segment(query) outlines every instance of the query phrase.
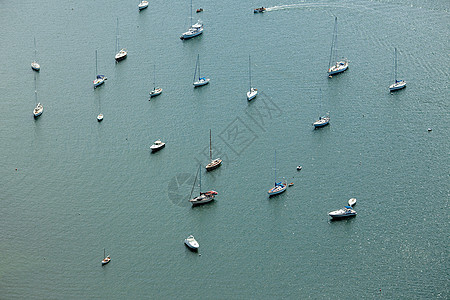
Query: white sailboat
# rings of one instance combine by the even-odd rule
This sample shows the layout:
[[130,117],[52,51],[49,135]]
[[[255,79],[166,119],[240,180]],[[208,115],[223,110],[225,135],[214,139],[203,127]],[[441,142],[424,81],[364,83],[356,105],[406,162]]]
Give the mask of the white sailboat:
[[[208,203],[214,200],[215,196],[215,195],[219,194],[217,192],[213,190],[205,192],[201,192],[201,167],[199,164],[199,166],[190,195],[191,200],[189,200],[193,206],[195,206]],[[191,198],[192,196],[198,175],[199,175],[199,187],[200,189],[199,196],[192,198]]]
[[221,165],[223,159],[217,158],[213,160],[212,157],[212,150],[211,133],[211,128],[210,130],[210,163],[207,164],[205,168],[206,168],[206,171],[211,171],[217,168]]
[[329,64],[328,74],[331,79],[332,75],[337,74],[343,72],[348,69],[348,59],[338,60],[337,51],[337,17],[335,17],[335,22],[333,35],[331,49]]
[[35,57],[33,62],[31,64],[31,68],[36,71],[39,72],[40,70],[40,66],[36,61],[37,52],[36,45],[36,39],[34,38]]
[[[314,128],[318,128],[323,127],[329,124],[330,118],[329,113],[324,114],[326,115],[320,116],[319,116],[318,120],[316,120],[313,124]],[[320,103],[320,107],[322,107],[322,92],[320,88],[320,95],[319,99]]]
[[[210,79],[205,77],[201,77],[200,70],[200,66],[199,55],[198,53],[195,70],[193,82],[194,87],[197,87],[205,85],[209,83]],[[197,71],[198,69],[198,79],[196,79]]]
[[97,50],[95,50],[96,69],[96,78],[93,82],[94,84],[94,88],[96,88],[104,83],[107,79],[105,75],[100,75],[98,74],[97,57]]
[[106,256],[106,252],[104,248],[104,257],[102,261],[102,266],[107,264],[111,261],[111,257],[109,256],[110,255]]
[[394,48],[394,83],[389,86],[389,90],[392,91],[398,90],[402,89],[406,87],[406,82],[403,80],[397,80],[397,48]]
[[160,95],[162,92],[162,88],[156,87],[156,67],[154,64],[154,89],[149,93],[150,97],[150,98]]
[[119,44],[119,22],[117,17],[117,21],[116,38],[116,48],[117,54],[116,52],[115,59],[116,63],[126,58],[127,56],[127,50],[124,48],[120,49]]
[[192,11],[193,11],[192,6],[192,0],[191,0],[190,9],[190,23],[193,25],[191,25],[189,29],[180,36],[180,39],[183,40],[189,39],[199,35],[203,33],[203,25],[201,21],[199,19],[196,24],[192,24],[193,22]]
[[34,77],[35,87],[35,100],[36,106],[33,111],[34,118],[36,118],[40,116],[43,112],[43,105],[40,103],[38,103],[37,94],[37,88],[36,77],[36,73]]
[[251,74],[251,59],[249,54],[249,83],[250,83],[249,87],[249,91],[247,93],[247,100],[250,101],[256,97],[258,92],[258,90],[257,89],[252,87]]
[[275,166],[274,170],[275,174],[275,183],[273,188],[272,188],[268,191],[269,197],[282,193],[286,190],[287,184],[285,180],[278,182],[277,183],[276,168],[276,150],[275,153]]
[[149,2],[148,1],[142,0],[138,5],[139,11],[147,8],[149,4]]

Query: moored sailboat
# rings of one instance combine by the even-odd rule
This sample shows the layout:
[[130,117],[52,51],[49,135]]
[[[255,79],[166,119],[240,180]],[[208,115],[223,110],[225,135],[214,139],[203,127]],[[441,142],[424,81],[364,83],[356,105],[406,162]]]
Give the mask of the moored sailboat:
[[96,88],[104,83],[107,79],[105,75],[99,75],[98,72],[97,55],[98,50],[95,50],[96,69],[96,78],[93,82],[94,84],[94,88]]
[[258,92],[258,90],[257,89],[252,87],[251,74],[251,59],[249,54],[249,91],[247,93],[247,100],[250,101],[256,97]]
[[277,183],[276,166],[276,150],[275,153],[275,166],[274,170],[275,174],[275,183],[273,188],[272,188],[268,191],[269,197],[282,193],[286,190],[287,184],[285,180],[278,182]]
[[337,17],[335,17],[335,22],[333,35],[330,56],[328,74],[330,78],[331,76],[346,71],[348,68],[348,59],[338,60],[337,50]]
[[[194,182],[193,186],[191,191],[190,200],[189,200],[193,206],[195,206],[208,203],[214,200],[215,197],[218,193],[216,191],[212,190],[205,192],[201,192],[201,166],[199,166]],[[200,189],[199,196],[192,198],[191,199],[195,184],[198,176],[199,174],[199,187]]]
[[37,103],[35,109],[34,107],[33,114],[34,118],[36,118],[40,116],[43,112],[43,105],[40,103],[38,103],[37,96],[37,88],[36,77],[36,73],[34,77],[35,87],[35,103]]
[[191,0],[190,11],[190,23],[193,25],[191,25],[189,29],[180,36],[180,39],[183,40],[189,39],[197,36],[203,33],[203,24],[199,19],[196,24],[192,24],[193,22],[192,11],[193,11],[192,6],[192,0]]
[[37,52],[36,43],[36,39],[34,38],[35,57],[33,62],[31,64],[31,68],[36,71],[39,72],[40,70],[40,66],[36,61]]
[[116,63],[120,61],[125,59],[127,56],[127,50],[124,48],[120,49],[119,44],[119,22],[117,17],[117,21],[116,38],[116,52],[115,59]]
[[212,151],[211,134],[211,128],[210,130],[210,163],[207,164],[205,168],[206,168],[206,171],[211,171],[217,168],[221,165],[223,159],[217,158],[213,160],[212,157]]
[[403,80],[397,80],[397,48],[394,48],[394,83],[389,86],[389,90],[392,91],[394,91],[402,89],[406,87],[406,82]]
[[[330,118],[329,113],[324,114],[326,115],[320,116],[319,116],[318,120],[316,120],[313,124],[314,128],[318,128],[323,127],[329,124]],[[322,107],[322,93],[320,88],[320,101],[320,107]]]
[[[205,77],[201,77],[200,70],[200,66],[199,55],[198,53],[195,70],[193,82],[194,87],[197,87],[205,85],[209,83],[210,79]],[[196,79],[197,71],[198,69],[198,79]]]
[[107,264],[111,261],[111,257],[109,256],[110,255],[106,256],[105,248],[104,251],[104,257],[102,261],[102,266]]
[[150,97],[150,98],[160,95],[162,92],[162,88],[156,87],[156,67],[154,64],[154,89],[149,93]]

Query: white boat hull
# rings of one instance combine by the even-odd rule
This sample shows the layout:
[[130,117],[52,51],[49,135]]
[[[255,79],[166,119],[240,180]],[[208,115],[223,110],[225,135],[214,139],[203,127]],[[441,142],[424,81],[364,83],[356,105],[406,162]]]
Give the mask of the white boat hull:
[[31,64],[31,68],[34,70],[39,72],[40,70],[40,65],[36,62],[32,62]]
[[100,122],[103,120],[103,114],[99,114],[97,117],[97,121]]
[[326,117],[327,118],[322,118],[313,123],[313,125],[316,129],[317,128],[323,127],[329,125],[330,118]]
[[203,86],[208,84],[210,80],[209,78],[205,78],[207,79],[202,79],[193,83],[194,87],[198,87]]
[[192,235],[190,236],[184,240],[184,244],[190,249],[194,251],[197,251],[199,248],[199,244]]
[[328,215],[334,219],[341,219],[346,218],[353,217],[357,215],[356,211],[349,209],[342,209],[334,211],[333,211],[329,213],[330,214]]
[[150,145],[150,149],[153,151],[151,152],[156,152],[164,148],[165,147],[165,143],[161,143],[159,144],[153,144],[151,147]]
[[356,198],[352,198],[348,200],[348,205],[352,207],[355,205],[356,205]]
[[161,88],[157,88],[153,90],[149,93],[150,97],[150,98],[160,95],[162,93],[162,89]]
[[115,57],[116,62],[118,62],[125,59],[127,56],[127,51],[124,49],[123,49],[119,51],[120,52],[116,54]]
[[35,118],[40,117],[38,116],[42,115],[43,111],[43,106],[39,103],[33,111],[33,114]]
[[213,201],[214,200],[214,196],[207,196],[203,194],[201,195],[190,200],[189,200],[193,206],[195,206],[205,204]]
[[274,196],[282,193],[286,191],[287,185],[288,184],[284,184],[284,186],[282,187],[275,187],[269,190],[268,192],[269,196]]
[[142,10],[147,8],[149,4],[148,1],[142,1],[138,6],[139,10]]
[[250,101],[256,97],[258,93],[258,90],[254,88],[251,89],[251,90],[247,92],[247,100]]
[[180,37],[180,39],[184,40],[192,38],[198,36],[203,33],[203,25],[198,23],[192,25],[187,32],[183,33]]
[[328,75],[331,76],[336,74],[341,73],[347,70],[348,68],[348,62],[346,61],[339,61],[341,62],[337,62],[334,66],[330,67],[328,71]]
[[406,82],[402,80],[400,81],[399,81],[391,85],[390,85],[389,89],[390,91],[394,91],[402,89],[406,87]]

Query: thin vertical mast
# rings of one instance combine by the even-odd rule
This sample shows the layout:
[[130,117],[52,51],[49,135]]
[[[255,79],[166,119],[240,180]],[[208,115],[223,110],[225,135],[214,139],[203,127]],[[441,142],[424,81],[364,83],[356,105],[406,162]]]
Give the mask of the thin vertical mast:
[[275,187],[276,185],[276,149],[275,151]]
[[95,54],[96,66],[96,71],[95,78],[98,74],[97,61],[97,50],[95,50]]
[[35,62],[36,60],[37,53],[36,44],[36,40],[34,36],[34,46],[35,50],[34,48],[35,56]]
[[154,91],[156,88],[156,67],[154,63]]
[[198,74],[200,80],[201,77],[200,68],[199,54],[198,55],[198,68],[199,76]]
[[199,177],[200,181],[199,179],[200,194],[201,196],[201,165],[199,165],[199,173],[200,173]]
[[251,80],[251,63],[250,54],[249,56],[249,85],[250,83],[249,91],[251,91],[251,85],[252,87]]
[[397,81],[397,50],[398,49],[394,48],[394,63],[395,61],[394,68],[394,83],[398,82]]
[[195,70],[193,82],[195,83],[197,68],[198,70],[199,57],[199,53],[196,61],[196,63]]
[[117,19],[116,38],[116,53],[120,52],[119,51],[119,32],[118,34],[119,30],[119,22],[117,17]]
[[192,10],[192,0],[191,0],[190,9],[190,13],[191,27],[193,25],[193,21]]
[[212,162],[212,152],[211,137],[211,128],[210,130],[210,159]]

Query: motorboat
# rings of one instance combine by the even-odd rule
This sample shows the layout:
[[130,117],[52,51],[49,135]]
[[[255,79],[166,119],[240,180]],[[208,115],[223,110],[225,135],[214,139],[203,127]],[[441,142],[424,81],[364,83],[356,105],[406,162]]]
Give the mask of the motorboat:
[[156,152],[160,150],[165,147],[165,143],[164,143],[159,140],[157,140],[157,142],[156,140],[152,146],[150,146],[150,149],[153,151],[151,152]]
[[356,198],[352,198],[348,200],[348,204],[350,207],[354,207],[356,204],[356,200],[357,202]]
[[103,120],[103,114],[99,114],[97,117],[97,121],[100,122]]
[[321,117],[320,116],[318,120],[313,123],[313,125],[316,129],[317,128],[323,127],[329,124],[330,118],[328,114],[326,115]]
[[184,244],[190,249],[194,251],[198,251],[199,247],[199,243],[196,240],[193,235],[189,235],[184,241]]
[[43,105],[40,103],[39,102],[35,108],[34,107],[33,114],[35,118],[36,118],[40,116],[43,112]]
[[138,4],[139,11],[140,10],[142,10],[147,8],[149,4],[149,2],[144,0],[142,1]]
[[344,218],[353,217],[357,215],[356,211],[351,208],[353,207],[349,206],[345,206],[344,208],[334,211],[330,212],[329,215],[331,217],[334,219],[340,219]]
[[262,7],[254,9],[254,13],[262,13],[266,11],[266,8]]

